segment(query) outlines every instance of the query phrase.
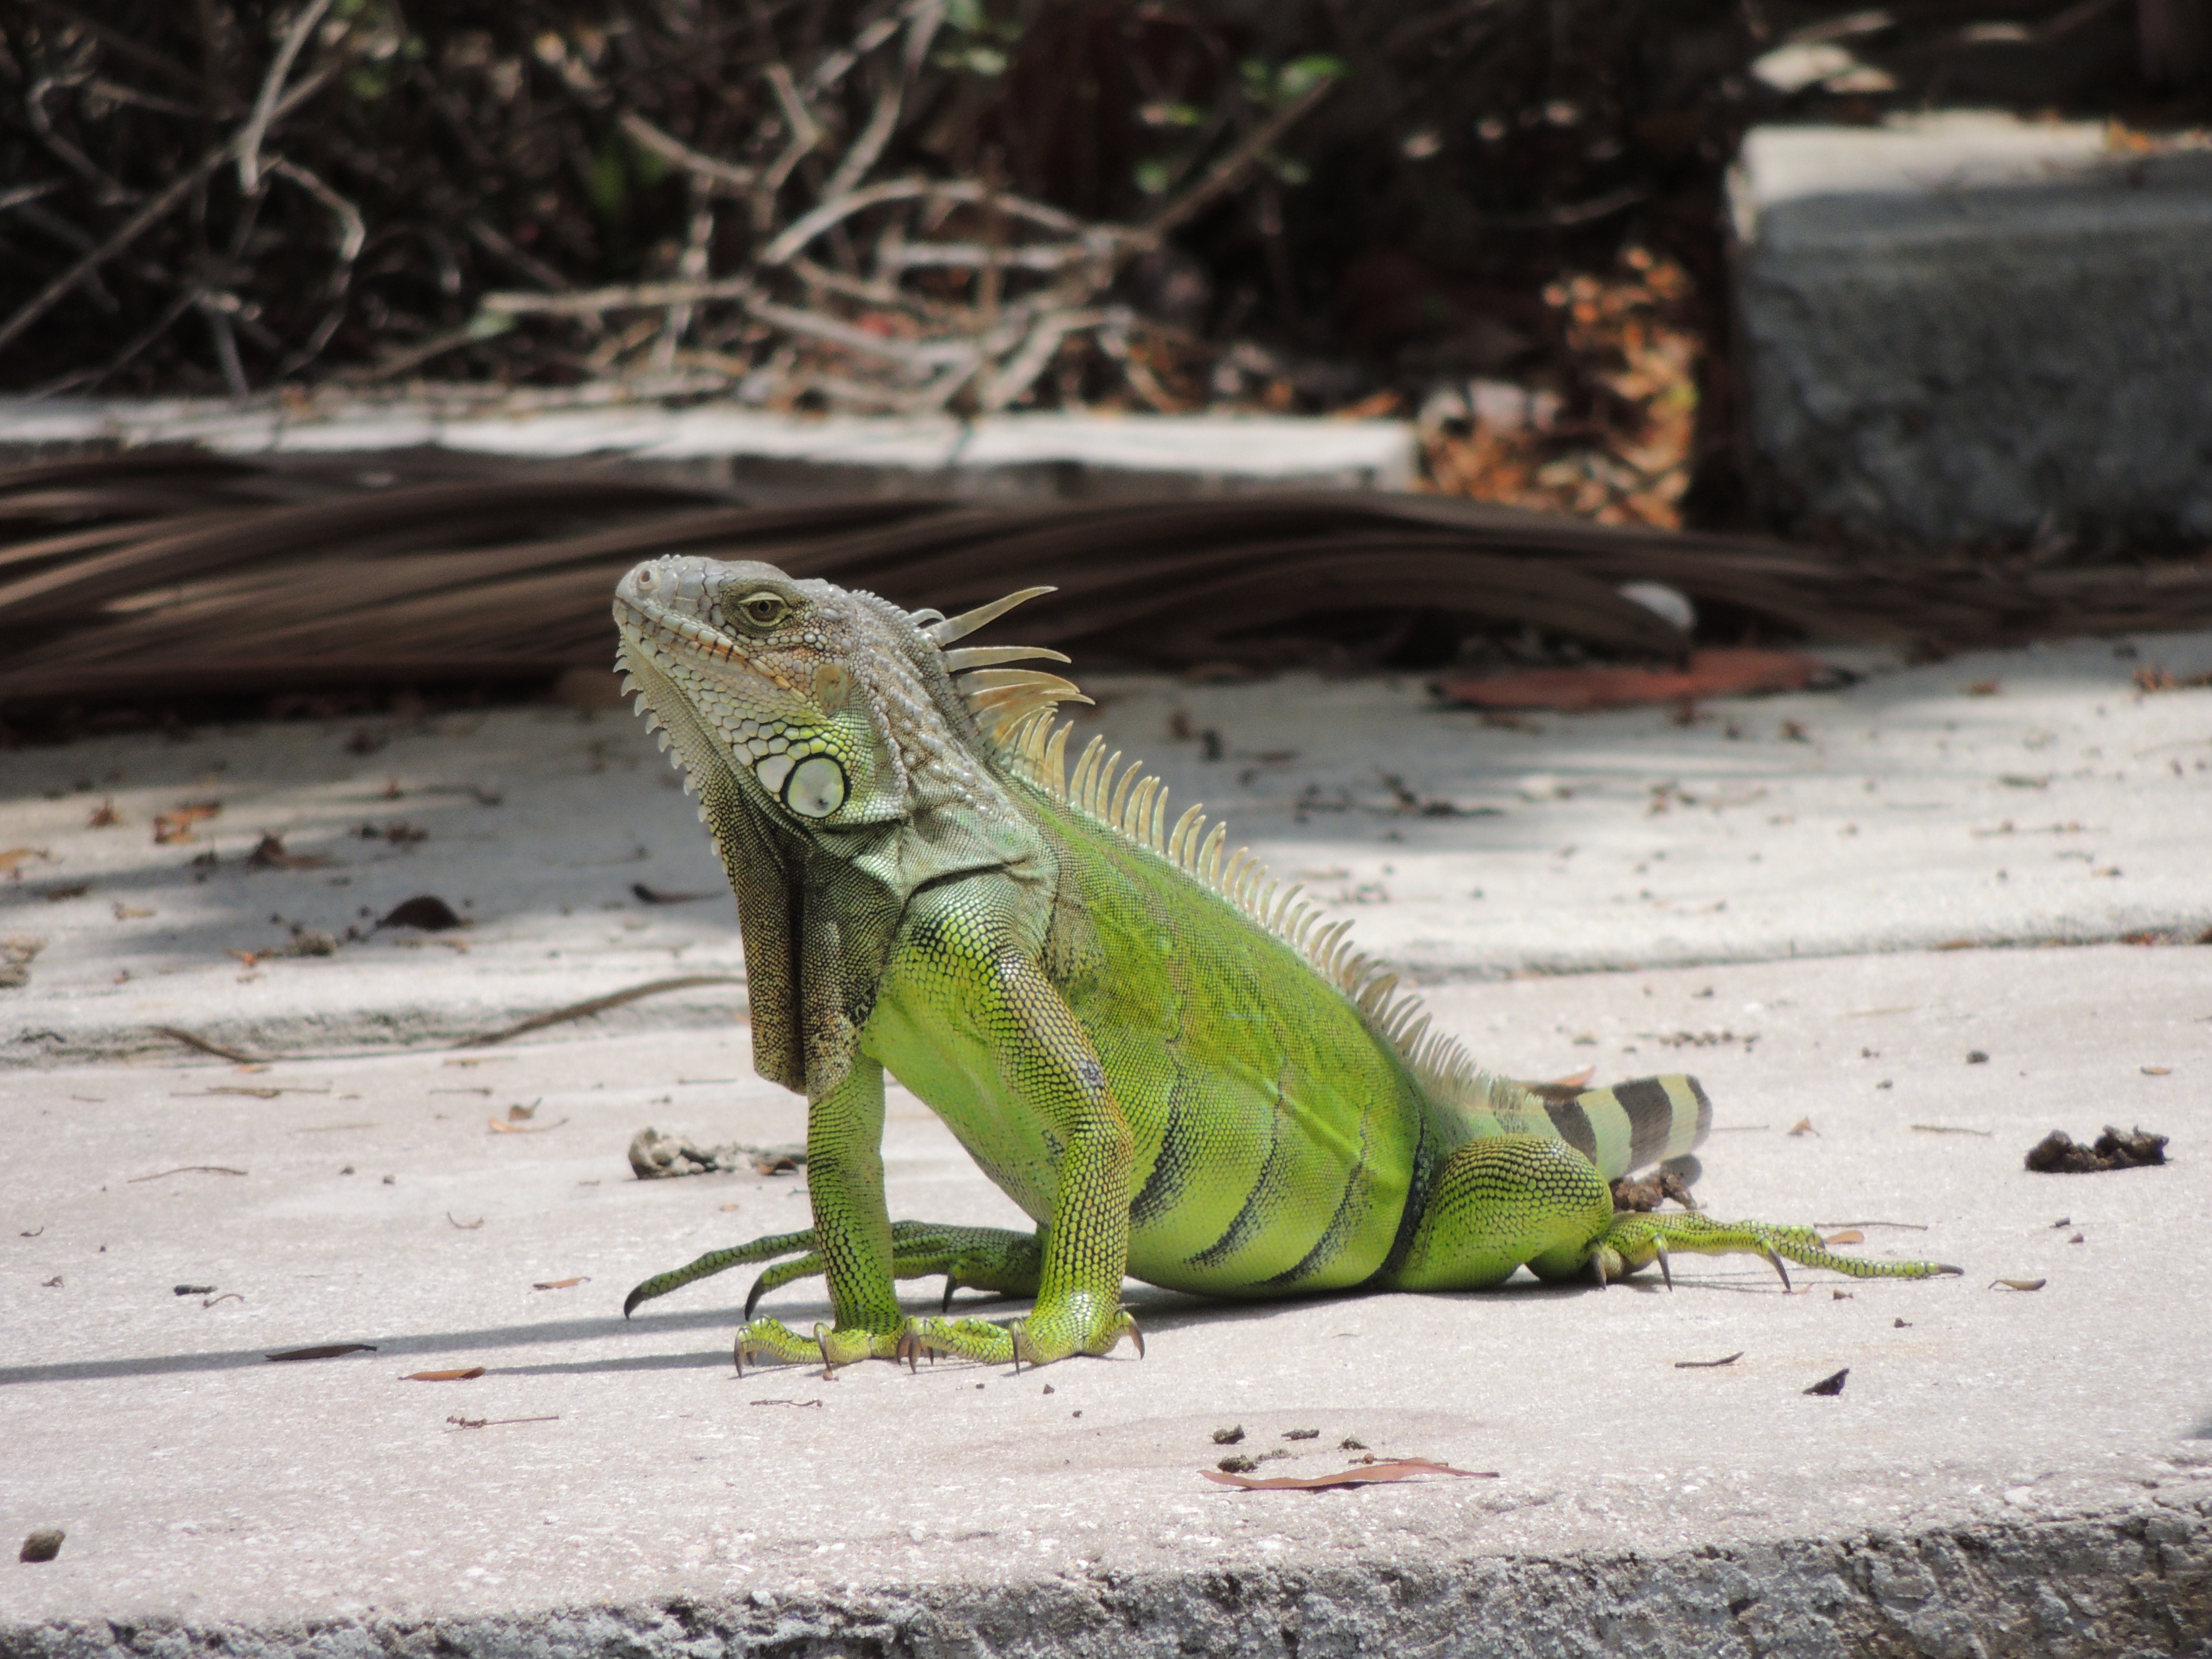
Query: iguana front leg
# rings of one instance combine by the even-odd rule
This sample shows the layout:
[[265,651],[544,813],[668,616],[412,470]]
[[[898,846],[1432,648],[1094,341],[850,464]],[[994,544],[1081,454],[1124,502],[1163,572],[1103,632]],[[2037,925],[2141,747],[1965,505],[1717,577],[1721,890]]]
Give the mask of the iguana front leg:
[[980,1320],[916,1319],[909,1322],[899,1351],[909,1359],[927,1350],[986,1361],[1042,1364],[1079,1352],[1103,1356],[1127,1334],[1142,1352],[1142,1336],[1119,1300],[1127,1257],[1133,1134],[1109,1091],[1104,1069],[1087,1034],[1038,965],[1009,940],[986,943],[972,923],[949,911],[916,945],[933,961],[932,991],[963,1000],[987,1042],[1015,1110],[1029,1115],[1054,1152],[1049,1219],[1038,1230],[1042,1253],[1037,1301],[1029,1316],[1004,1328]]
[[891,1227],[885,1202],[880,1146],[884,1109],[882,1065],[860,1054],[836,1087],[808,1103],[807,1174],[814,1223],[813,1241],[830,1294],[835,1323],[802,1337],[774,1318],[747,1321],[737,1333],[733,1352],[739,1370],[750,1357],[800,1362],[817,1358],[832,1366],[868,1358],[895,1358],[904,1323],[893,1286]]

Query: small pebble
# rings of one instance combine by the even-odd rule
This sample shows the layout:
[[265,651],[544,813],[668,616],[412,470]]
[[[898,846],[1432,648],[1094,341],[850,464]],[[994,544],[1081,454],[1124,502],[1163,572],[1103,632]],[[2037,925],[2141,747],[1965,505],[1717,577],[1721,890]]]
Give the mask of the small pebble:
[[59,1528],[42,1528],[32,1531],[23,1541],[19,1554],[19,1560],[25,1563],[41,1563],[53,1560],[58,1554],[65,1537],[65,1531]]

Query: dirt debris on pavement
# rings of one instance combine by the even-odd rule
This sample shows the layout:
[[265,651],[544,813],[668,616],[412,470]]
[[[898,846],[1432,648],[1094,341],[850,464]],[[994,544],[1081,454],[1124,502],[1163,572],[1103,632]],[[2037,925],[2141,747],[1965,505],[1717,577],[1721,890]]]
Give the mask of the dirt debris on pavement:
[[2026,1167],[2032,1171],[2058,1173],[2087,1173],[2164,1164],[2169,1137],[2137,1129],[2124,1132],[2109,1126],[2087,1146],[2074,1140],[2065,1131],[2054,1129],[2026,1154]]

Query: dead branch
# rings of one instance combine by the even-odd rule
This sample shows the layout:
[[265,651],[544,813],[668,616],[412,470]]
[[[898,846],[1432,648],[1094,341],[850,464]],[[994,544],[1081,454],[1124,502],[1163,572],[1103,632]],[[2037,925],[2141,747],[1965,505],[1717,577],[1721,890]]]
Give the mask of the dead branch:
[[744,301],[756,291],[757,285],[750,276],[710,279],[678,280],[625,285],[586,291],[545,295],[505,291],[485,294],[481,303],[484,313],[511,317],[528,315],[587,317],[615,311],[654,309],[718,301]]
[[1126,246],[1133,250],[1156,246],[1169,231],[1190,220],[1237,184],[1249,167],[1328,95],[1337,84],[1334,79],[1322,79],[1279,109],[1226,155],[1195,185],[1157,212],[1127,239]]
[[286,31],[263,82],[250,117],[239,140],[237,154],[240,189],[250,197],[260,190],[258,151],[295,59],[330,6],[332,0],[311,0]]
[[760,181],[758,170],[723,161],[692,149],[656,126],[634,111],[623,113],[619,124],[625,133],[649,152],[718,190],[720,193],[741,196],[750,193]]
[[1055,208],[1000,191],[995,193],[972,181],[909,179],[869,186],[821,205],[796,220],[759,253],[758,263],[771,267],[784,265],[804,246],[837,224],[869,208],[896,201],[922,199],[981,205],[988,198],[995,201],[1000,212],[1068,234],[1081,234],[1086,228],[1082,221]]

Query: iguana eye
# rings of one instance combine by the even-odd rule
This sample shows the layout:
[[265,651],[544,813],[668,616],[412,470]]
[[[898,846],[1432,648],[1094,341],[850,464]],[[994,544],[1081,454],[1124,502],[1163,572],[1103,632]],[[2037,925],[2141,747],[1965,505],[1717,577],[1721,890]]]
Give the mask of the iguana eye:
[[784,599],[772,592],[757,592],[740,601],[738,609],[747,623],[760,628],[772,628],[790,614],[791,606]]

